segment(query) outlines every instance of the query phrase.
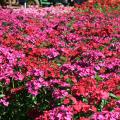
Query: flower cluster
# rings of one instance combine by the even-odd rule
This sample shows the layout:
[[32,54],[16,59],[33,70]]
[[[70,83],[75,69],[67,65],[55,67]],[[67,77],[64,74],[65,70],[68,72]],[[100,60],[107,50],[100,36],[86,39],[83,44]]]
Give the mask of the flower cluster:
[[120,80],[120,46],[120,12],[117,10],[111,12],[105,11],[105,12],[100,9],[96,9],[90,5],[85,4],[79,8],[58,6],[54,7],[39,9],[35,8],[8,10],[8,9],[0,11],[0,119],[9,119],[11,120],[16,119],[55,120],[108,120],[112,119],[116,120],[120,119]]

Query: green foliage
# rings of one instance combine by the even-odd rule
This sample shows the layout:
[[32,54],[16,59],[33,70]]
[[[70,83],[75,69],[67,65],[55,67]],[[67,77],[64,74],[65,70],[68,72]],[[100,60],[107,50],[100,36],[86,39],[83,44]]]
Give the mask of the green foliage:
[[103,80],[100,76],[96,74],[95,77],[96,80],[99,81],[103,81]]
[[116,96],[115,94],[111,93],[110,92],[109,96],[117,100],[120,100],[120,96]]
[[108,101],[104,99],[102,99],[101,104],[98,106],[97,107],[99,112],[101,112],[105,105],[106,106],[108,103]]
[[5,95],[4,94],[0,94],[0,98],[3,98]]

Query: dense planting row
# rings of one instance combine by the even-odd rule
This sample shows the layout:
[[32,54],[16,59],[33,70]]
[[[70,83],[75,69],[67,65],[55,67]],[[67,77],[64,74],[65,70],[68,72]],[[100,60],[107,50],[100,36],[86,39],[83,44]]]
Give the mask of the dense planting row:
[[17,120],[31,119],[40,120],[116,120],[120,120],[120,46],[120,14],[118,11],[106,14],[105,14],[93,9],[87,12],[80,12],[80,9],[60,7],[50,8],[46,8],[42,10],[31,9],[25,11],[19,10],[0,10],[0,105],[0,119]]

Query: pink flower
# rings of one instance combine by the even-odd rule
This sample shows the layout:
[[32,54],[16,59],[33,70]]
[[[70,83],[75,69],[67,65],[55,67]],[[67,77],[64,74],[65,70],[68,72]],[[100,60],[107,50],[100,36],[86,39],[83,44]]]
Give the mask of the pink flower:
[[5,79],[5,83],[6,85],[10,84],[10,79],[8,78]]
[[100,67],[98,66],[95,67],[96,70],[100,70]]
[[17,73],[18,80],[22,81],[23,79],[24,81],[24,75],[20,74],[22,73]]
[[70,102],[71,101],[67,98],[65,99],[64,99],[63,103],[65,104],[69,104]]
[[9,105],[9,101],[8,103],[6,98],[2,98],[4,99],[0,99],[0,103],[1,103],[5,106],[7,107]]
[[68,94],[69,93],[65,90],[61,90],[58,89],[54,90],[53,95],[53,96],[58,99],[59,99],[67,96]]
[[49,58],[51,58],[49,59],[57,57],[59,55],[59,51],[58,53],[57,50],[54,48],[53,48],[49,49],[50,50],[46,53],[48,57]]
[[109,93],[107,92],[102,91],[100,92],[101,94],[102,99],[106,99],[107,100],[109,96]]
[[44,71],[43,71],[36,69],[35,70],[34,74],[35,76],[39,76],[43,77],[44,75]]

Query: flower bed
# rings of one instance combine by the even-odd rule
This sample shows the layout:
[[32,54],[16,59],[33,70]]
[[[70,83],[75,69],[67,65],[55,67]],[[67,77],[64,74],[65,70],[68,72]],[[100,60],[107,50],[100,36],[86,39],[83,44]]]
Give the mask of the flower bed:
[[17,10],[1,10],[0,13],[0,81],[0,119],[19,120],[33,120],[31,119],[40,120],[108,120],[112,119],[116,120],[120,120],[120,46],[120,12],[118,11],[104,13],[99,10],[92,9],[85,11],[77,8],[57,6],[58,7],[53,7],[41,9]]

